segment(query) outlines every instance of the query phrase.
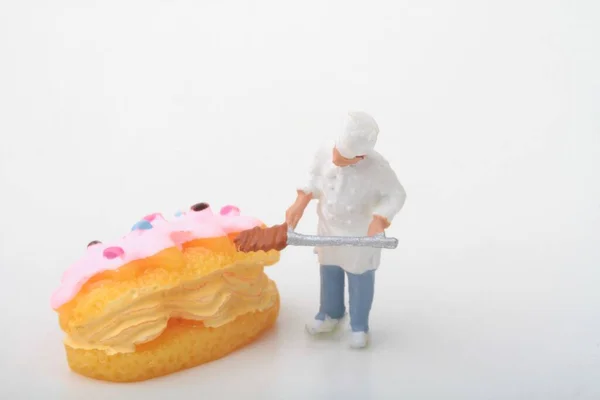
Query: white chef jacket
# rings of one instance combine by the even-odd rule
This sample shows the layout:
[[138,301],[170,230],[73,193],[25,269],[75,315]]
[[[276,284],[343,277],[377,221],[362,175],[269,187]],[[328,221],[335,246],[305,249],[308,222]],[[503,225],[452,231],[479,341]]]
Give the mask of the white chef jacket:
[[[374,215],[382,216],[391,222],[404,205],[406,197],[406,192],[388,163],[381,154],[373,151],[355,165],[340,167],[335,166],[332,161],[334,143],[329,143],[321,148],[314,157],[307,182],[298,189],[313,196],[318,201],[317,212],[319,219],[317,231],[319,235],[334,236],[366,236]],[[343,246],[339,247],[315,247],[321,265],[338,265],[346,271],[355,274],[359,274],[379,268],[381,249],[365,247],[354,247]]]

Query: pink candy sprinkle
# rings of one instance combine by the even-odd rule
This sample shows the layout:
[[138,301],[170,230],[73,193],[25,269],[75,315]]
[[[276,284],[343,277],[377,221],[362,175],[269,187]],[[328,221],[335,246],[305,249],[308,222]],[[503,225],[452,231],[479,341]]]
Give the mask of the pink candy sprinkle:
[[108,259],[112,259],[123,256],[124,254],[124,250],[120,247],[108,247],[110,248],[106,248],[103,252],[103,256]]
[[144,217],[143,219],[149,222],[155,221],[154,220],[158,217],[162,217],[160,213],[152,213],[154,214],[150,214]]
[[229,205],[222,207],[220,211],[220,214],[226,216],[226,215],[233,216],[239,216],[240,214],[240,210],[239,208],[232,205]]

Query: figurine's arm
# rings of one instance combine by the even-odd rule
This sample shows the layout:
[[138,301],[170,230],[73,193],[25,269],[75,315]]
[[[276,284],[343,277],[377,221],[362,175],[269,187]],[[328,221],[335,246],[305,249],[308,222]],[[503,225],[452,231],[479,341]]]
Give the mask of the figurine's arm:
[[290,206],[286,212],[286,222],[291,228],[295,228],[311,200],[315,198],[318,191],[318,181],[320,176],[322,152],[320,150],[314,157],[309,169],[308,178],[303,185],[297,187],[297,196],[295,202]]
[[321,169],[323,153],[321,148],[313,157],[310,164],[307,178],[303,185],[297,187],[298,198],[302,203],[306,202],[306,205],[313,198],[317,197],[316,194],[318,190],[318,181],[320,177],[320,173]]
[[310,192],[305,192],[299,189],[297,192],[297,196],[295,201],[286,213],[286,221],[293,229],[297,225],[305,210],[308,205],[313,198],[313,194]]
[[390,226],[394,218],[401,210],[406,200],[406,192],[399,180],[396,174],[386,161],[380,169],[378,176],[380,198],[373,210],[373,218],[380,223],[384,229]]

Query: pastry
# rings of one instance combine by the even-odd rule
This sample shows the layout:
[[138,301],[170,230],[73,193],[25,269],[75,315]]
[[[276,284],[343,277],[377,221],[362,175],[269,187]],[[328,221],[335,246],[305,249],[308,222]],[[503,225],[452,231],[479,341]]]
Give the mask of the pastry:
[[279,262],[279,251],[273,250],[245,253],[237,250],[234,242],[241,231],[264,226],[260,220],[241,215],[237,207],[225,206],[216,214],[207,203],[199,203],[166,219],[162,214],[151,214],[139,220],[125,236],[112,242],[91,241],[81,258],[64,273],[60,286],[52,295],[51,306],[58,313],[60,326],[65,334],[64,345],[69,366],[75,372],[96,379],[119,382],[142,381],[196,366],[222,357],[251,342],[275,323],[279,310],[279,294],[275,283],[267,277],[263,268]]

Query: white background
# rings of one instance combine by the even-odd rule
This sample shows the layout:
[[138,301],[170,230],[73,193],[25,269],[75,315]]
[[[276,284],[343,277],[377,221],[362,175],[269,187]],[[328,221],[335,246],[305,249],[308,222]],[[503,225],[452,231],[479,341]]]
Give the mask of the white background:
[[[600,399],[600,1],[505,0],[333,1],[2,1],[0,7],[0,146],[2,311],[0,393],[11,399],[107,399],[221,398],[296,399],[349,398],[356,399]],[[67,368],[59,325],[48,301],[63,272],[92,239],[106,240],[124,234],[139,217],[155,211],[169,213],[203,200],[217,207],[231,203],[271,224],[280,223],[295,194],[294,189],[318,143],[335,135],[346,110],[363,109],[375,115],[382,130],[378,147],[394,166],[409,195],[405,207],[387,234],[400,240],[399,249],[384,253],[371,320],[372,345],[366,352],[349,351],[343,337],[321,342],[307,338],[302,327],[317,312],[319,279],[317,261],[309,248],[288,248],[268,274],[279,284],[283,303],[278,327],[254,345],[217,362],[160,379],[133,385],[104,384],[77,376]],[[313,234],[317,219],[311,206],[298,230]]]

